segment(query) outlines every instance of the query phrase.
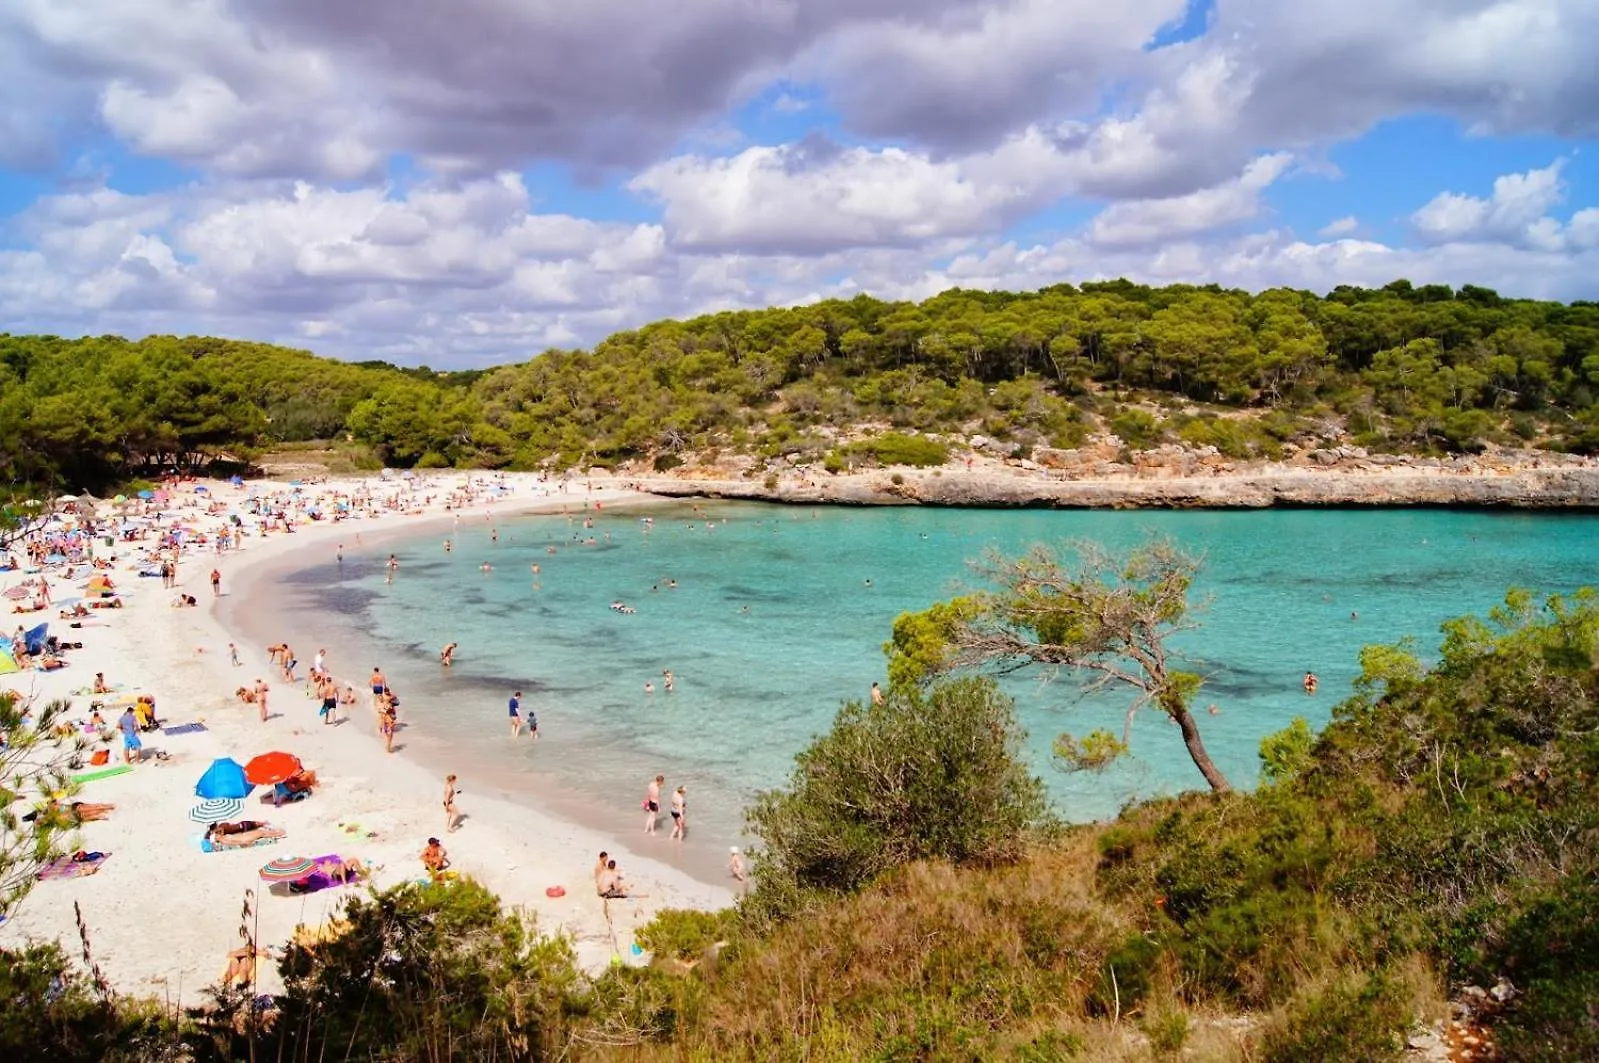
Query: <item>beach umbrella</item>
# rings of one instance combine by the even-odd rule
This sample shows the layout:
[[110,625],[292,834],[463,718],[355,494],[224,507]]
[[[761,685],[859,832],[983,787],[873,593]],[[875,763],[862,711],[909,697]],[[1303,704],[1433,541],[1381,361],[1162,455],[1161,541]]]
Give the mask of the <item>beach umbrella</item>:
[[38,654],[42,652],[47,641],[48,623],[44,623],[28,630],[24,636],[27,652],[31,654]]
[[231,758],[220,758],[215,760],[196,784],[195,791],[197,796],[208,799],[223,798],[241,799],[249,795],[254,786],[245,777],[244,768]]
[[112,501],[119,505],[128,502],[128,498],[124,495],[119,493],[113,497]]
[[200,823],[207,824],[229,820],[239,815],[244,807],[240,800],[232,798],[216,798],[205,800],[192,808],[189,814],[190,819]]
[[271,861],[262,867],[259,872],[261,879],[268,881],[295,881],[306,877],[316,869],[316,862],[308,858],[300,857],[285,857]]
[[155,498],[155,492],[147,489],[138,492],[137,497],[144,500],[150,500]]
[[278,751],[274,751],[257,756],[248,762],[244,769],[244,776],[251,783],[261,785],[271,785],[282,782],[298,774],[302,769],[302,764],[299,758],[289,753]]
[[19,585],[6,589],[3,593],[6,598],[14,600],[20,600],[29,596],[30,592],[28,588]]

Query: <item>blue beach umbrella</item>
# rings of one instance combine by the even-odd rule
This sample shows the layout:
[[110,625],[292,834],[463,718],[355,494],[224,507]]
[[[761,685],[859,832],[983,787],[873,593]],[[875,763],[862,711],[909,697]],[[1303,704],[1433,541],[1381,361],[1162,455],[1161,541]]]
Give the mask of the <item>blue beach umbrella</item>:
[[214,761],[197,783],[195,789],[196,795],[204,799],[217,799],[224,798],[243,799],[254,789],[245,777],[244,768],[231,758],[219,758]]
[[27,631],[24,636],[25,645],[28,653],[36,655],[42,652],[47,641],[48,623],[37,626]]
[[154,492],[148,489],[139,491],[137,494],[140,499],[149,500],[154,498]]

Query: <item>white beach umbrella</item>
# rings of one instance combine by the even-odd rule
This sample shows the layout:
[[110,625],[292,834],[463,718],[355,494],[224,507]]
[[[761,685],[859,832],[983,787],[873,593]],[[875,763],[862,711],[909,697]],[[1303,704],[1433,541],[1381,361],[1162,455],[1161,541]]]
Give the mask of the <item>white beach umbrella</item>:
[[189,817],[196,822],[207,824],[229,820],[240,814],[244,807],[240,800],[232,798],[215,798],[202,801],[190,811]]

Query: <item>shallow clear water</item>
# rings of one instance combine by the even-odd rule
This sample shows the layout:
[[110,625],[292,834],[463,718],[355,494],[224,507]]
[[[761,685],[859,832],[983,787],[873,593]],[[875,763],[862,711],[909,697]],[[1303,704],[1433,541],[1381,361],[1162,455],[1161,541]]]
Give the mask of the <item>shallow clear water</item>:
[[[419,735],[507,792],[594,823],[633,830],[644,782],[658,772],[688,787],[699,864],[738,839],[742,807],[755,790],[782,783],[798,750],[827,727],[842,699],[862,698],[885,671],[881,648],[894,617],[972,585],[966,562],[990,546],[1013,552],[1034,541],[1083,537],[1122,547],[1155,530],[1206,556],[1197,594],[1210,600],[1200,628],[1180,641],[1209,679],[1198,703],[1221,711],[1200,717],[1205,740],[1219,766],[1239,785],[1255,782],[1259,739],[1301,714],[1318,726],[1349,690],[1360,646],[1415,634],[1430,653],[1441,620],[1493,606],[1512,583],[1546,593],[1599,582],[1598,517],[1439,510],[1313,510],[1148,512],[836,508],[684,503],[588,516],[499,519],[497,544],[482,516],[463,519],[446,554],[436,533],[296,573],[301,605],[350,615],[372,640],[363,646],[402,692],[404,713]],[[1049,678],[1035,671],[1006,679],[1029,733],[1031,754],[1062,812],[1075,820],[1107,815],[1129,798],[1202,786],[1173,726],[1157,713],[1143,712],[1133,729],[1133,758],[1100,775],[1066,775],[1049,764],[1049,741],[1060,729],[1118,728],[1128,699],[1118,692],[1082,702],[1072,675]],[[505,700],[514,686],[537,715],[545,737],[537,744],[508,740]],[[1299,686],[1306,669],[1320,674],[1320,694],[1308,698]],[[438,668],[438,649],[459,642],[454,669]],[[388,585],[382,563],[391,548],[402,564]],[[674,671],[678,688],[664,692],[662,669]],[[608,608],[617,599],[637,610],[629,616]],[[369,664],[362,660],[345,678],[365,677]]]

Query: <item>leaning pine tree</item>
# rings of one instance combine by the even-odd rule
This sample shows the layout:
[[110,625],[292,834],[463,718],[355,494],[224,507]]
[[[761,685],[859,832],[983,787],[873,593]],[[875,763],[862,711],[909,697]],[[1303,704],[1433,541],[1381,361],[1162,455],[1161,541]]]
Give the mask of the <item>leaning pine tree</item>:
[[1065,733],[1054,742],[1055,752],[1072,767],[1095,769],[1127,750],[1132,719],[1140,709],[1153,706],[1177,723],[1192,761],[1215,793],[1229,791],[1231,785],[1207,753],[1190,705],[1203,682],[1201,675],[1175,667],[1169,640],[1174,633],[1191,627],[1188,593],[1201,563],[1168,541],[1157,537],[1118,557],[1095,543],[1072,543],[1075,564],[1066,563],[1055,550],[1040,543],[1018,558],[991,552],[973,566],[994,588],[899,616],[885,650],[890,659],[889,672],[893,684],[918,684],[938,674],[969,667],[996,666],[1005,671],[1035,665],[1069,668],[1091,677],[1088,691],[1120,686],[1133,692],[1121,736],[1100,729],[1080,739]]

